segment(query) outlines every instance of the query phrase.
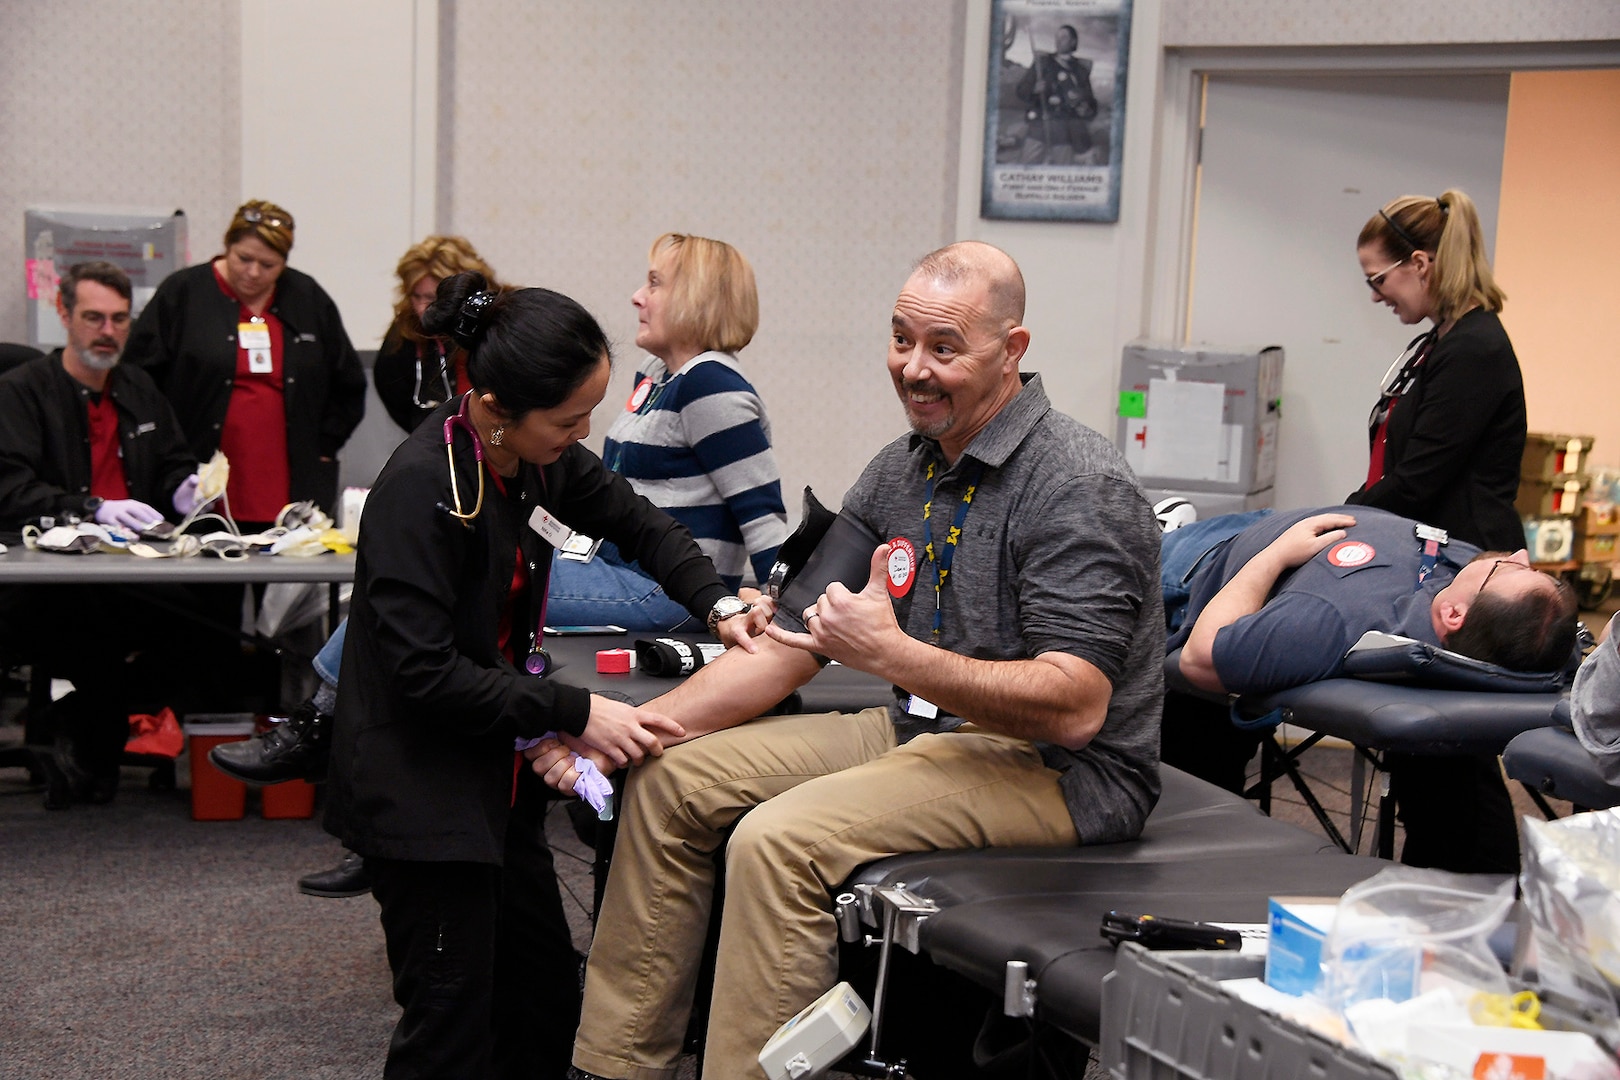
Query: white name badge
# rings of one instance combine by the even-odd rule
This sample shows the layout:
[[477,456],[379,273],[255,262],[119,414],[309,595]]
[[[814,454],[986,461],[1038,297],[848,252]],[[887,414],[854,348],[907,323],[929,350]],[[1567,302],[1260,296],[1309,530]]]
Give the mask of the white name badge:
[[554,547],[561,548],[573,537],[573,531],[540,506],[536,507],[529,517],[529,526]]
[[269,350],[271,346],[270,333],[267,324],[259,322],[238,323],[238,339],[242,348],[250,350]]
[[250,348],[248,355],[248,364],[249,372],[253,374],[270,374],[274,371],[271,350],[267,348]]

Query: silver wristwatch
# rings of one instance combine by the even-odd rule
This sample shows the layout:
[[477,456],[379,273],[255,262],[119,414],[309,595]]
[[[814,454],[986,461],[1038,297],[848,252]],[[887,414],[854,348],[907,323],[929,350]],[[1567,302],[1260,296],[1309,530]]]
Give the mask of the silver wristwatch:
[[711,609],[707,617],[707,626],[711,635],[718,636],[718,626],[720,622],[738,615],[747,614],[752,608],[752,604],[746,602],[735,596],[726,596],[719,599]]

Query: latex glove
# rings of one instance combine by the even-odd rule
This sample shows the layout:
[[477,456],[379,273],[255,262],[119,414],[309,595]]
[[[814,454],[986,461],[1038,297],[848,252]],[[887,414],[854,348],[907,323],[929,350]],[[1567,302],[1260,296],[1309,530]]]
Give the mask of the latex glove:
[[[577,773],[572,786],[573,793],[593,808],[602,820],[611,820],[612,814],[608,808],[613,792],[612,783],[601,771],[594,761],[576,752],[569,751],[569,766]],[[556,732],[549,732],[538,738],[525,739],[520,737],[515,740],[515,750],[522,752],[557,738]]]
[[574,793],[592,807],[603,820],[609,820],[611,816],[608,812],[609,800],[613,793],[612,784],[601,772],[593,761],[578,754],[573,755],[573,764],[578,774],[574,782]]
[[163,516],[152,507],[137,500],[127,499],[123,500],[107,500],[98,507],[94,514],[94,520],[99,524],[115,527],[138,534],[145,529],[163,520]]
[[199,474],[195,472],[183,481],[175,490],[172,496],[172,503],[177,513],[184,517],[192,515],[199,507],[199,501],[197,495],[199,483]]

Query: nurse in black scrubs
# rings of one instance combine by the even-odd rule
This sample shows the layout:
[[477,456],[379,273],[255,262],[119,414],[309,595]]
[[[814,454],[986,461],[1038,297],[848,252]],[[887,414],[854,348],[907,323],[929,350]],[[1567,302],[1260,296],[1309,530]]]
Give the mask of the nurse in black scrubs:
[[[700,619],[736,604],[685,528],[641,497],[580,444],[609,381],[609,347],[598,323],[573,300],[545,289],[495,292],[480,273],[465,273],[444,280],[422,320],[428,334],[446,334],[465,350],[471,391],[444,404],[397,449],[368,495],[360,536],[354,593],[338,691],[326,827],[368,862],[402,1017],[390,1045],[385,1076],[561,1077],[566,1070],[579,1008],[578,969],[542,827],[546,788],[515,752],[524,742],[554,730],[622,765],[661,751],[660,740],[683,734],[672,720],[536,674],[551,548],[546,538],[571,529],[611,539],[653,572],[667,592]],[[733,643],[747,638],[746,619],[729,619],[719,629]]]

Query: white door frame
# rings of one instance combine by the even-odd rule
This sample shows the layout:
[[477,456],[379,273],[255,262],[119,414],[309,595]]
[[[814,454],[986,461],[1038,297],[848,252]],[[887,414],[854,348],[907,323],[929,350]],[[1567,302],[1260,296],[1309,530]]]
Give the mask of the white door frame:
[[1573,42],[1463,46],[1285,48],[1267,49],[1235,48],[1166,49],[1163,62],[1152,217],[1148,241],[1148,288],[1147,337],[1163,341],[1182,341],[1187,333],[1188,299],[1194,242],[1194,218],[1203,82],[1210,75],[1333,75],[1496,74],[1522,71],[1620,68],[1620,42]]

